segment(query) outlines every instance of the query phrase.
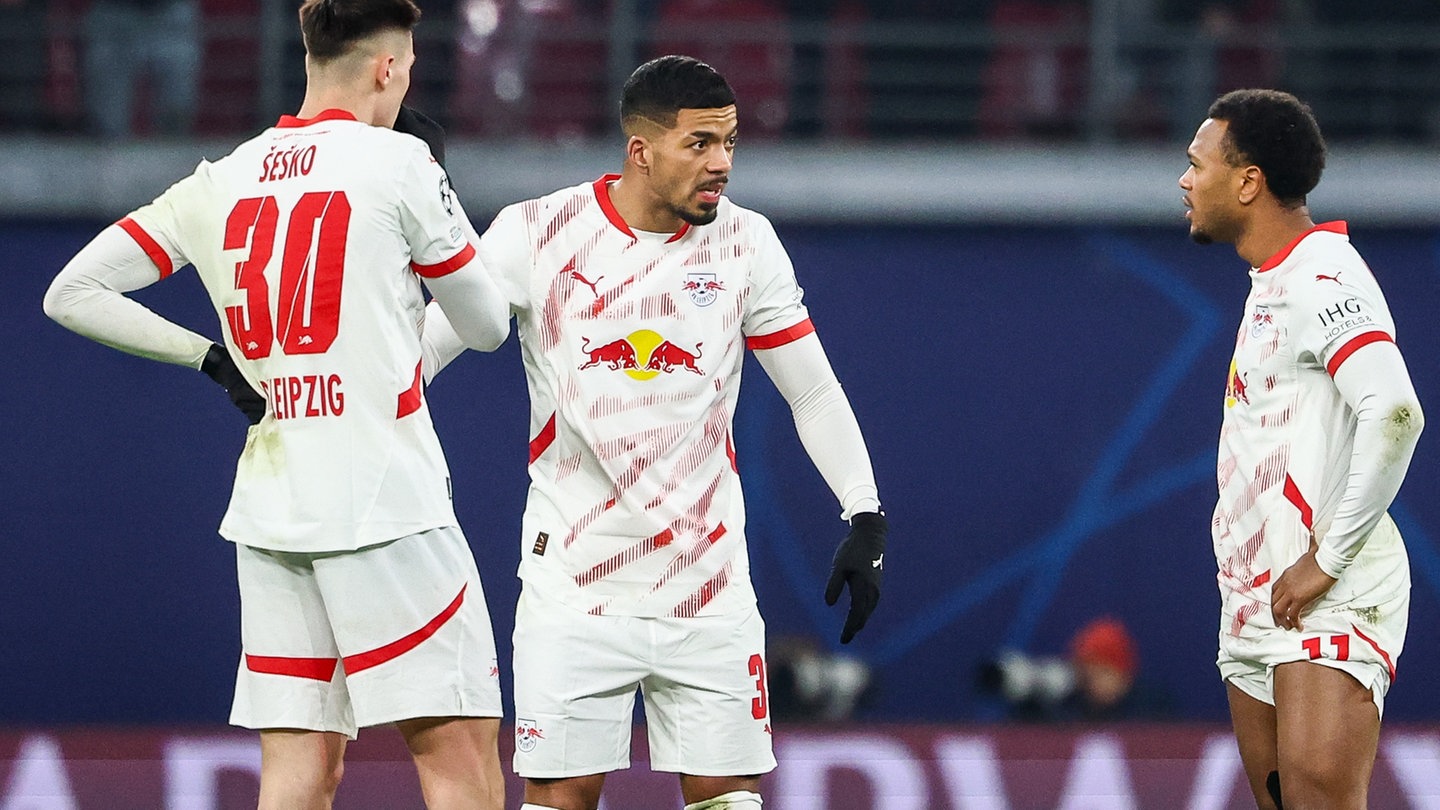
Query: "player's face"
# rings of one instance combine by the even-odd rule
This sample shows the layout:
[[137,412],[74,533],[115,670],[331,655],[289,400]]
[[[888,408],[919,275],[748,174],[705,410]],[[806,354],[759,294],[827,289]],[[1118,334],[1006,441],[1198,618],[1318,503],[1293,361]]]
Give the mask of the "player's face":
[[1241,210],[1238,199],[1239,183],[1243,178],[1243,168],[1230,165],[1225,158],[1223,144],[1227,126],[1225,122],[1208,118],[1199,128],[1187,151],[1189,166],[1178,182],[1185,194],[1183,200],[1190,225],[1190,236],[1196,243],[1235,242],[1241,230]]
[[702,225],[713,221],[717,215],[719,200],[727,183],[737,136],[736,106],[731,105],[723,108],[679,110],[675,126],[665,131],[655,140],[648,181],[655,196],[669,213],[692,225]]

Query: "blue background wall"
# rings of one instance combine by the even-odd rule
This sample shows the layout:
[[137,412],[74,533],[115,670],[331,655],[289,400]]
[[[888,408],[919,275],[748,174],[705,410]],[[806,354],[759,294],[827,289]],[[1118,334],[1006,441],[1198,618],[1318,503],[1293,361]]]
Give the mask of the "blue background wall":
[[[1182,717],[1223,720],[1225,702],[1213,665],[1218,603],[1208,529],[1214,494],[1213,461],[1230,350],[1248,283],[1243,264],[1228,247],[1192,246],[1179,220],[1164,229],[778,227],[795,261],[815,322],[865,431],[892,528],[885,595],[870,625],[848,649],[876,666],[880,684],[865,716],[898,720],[983,720],[993,708],[974,689],[975,667],[1002,646],[1059,653],[1076,628],[1098,613],[1123,617],[1138,635],[1145,679],[1173,696]],[[43,317],[39,301],[52,275],[102,224],[0,222],[0,256],[8,257],[1,316],[0,524],[6,528],[0,586],[0,724],[225,721],[239,649],[232,548],[216,536],[243,438],[244,420],[204,375],[122,355],[66,332]],[[750,506],[753,572],[772,638],[801,633],[834,645],[843,614],[820,600],[829,557],[844,531],[832,497],[800,448],[784,403],[751,360],[737,421],[737,448]],[[428,393],[455,480],[457,512],[480,562],[505,661],[514,602],[527,443],[523,376],[514,339],[493,356],[469,354],[442,375]],[[1410,637],[1386,720],[1440,720],[1440,704],[1416,675],[1440,669],[1434,630],[1440,617],[1440,462],[1432,423],[1393,512],[1409,543],[1415,582]],[[1440,420],[1440,329],[1440,235],[1434,230],[1372,230],[1356,223],[1352,237],[1386,290],[1422,403]],[[151,307],[208,335],[221,334],[197,280],[187,271],[140,294]]]

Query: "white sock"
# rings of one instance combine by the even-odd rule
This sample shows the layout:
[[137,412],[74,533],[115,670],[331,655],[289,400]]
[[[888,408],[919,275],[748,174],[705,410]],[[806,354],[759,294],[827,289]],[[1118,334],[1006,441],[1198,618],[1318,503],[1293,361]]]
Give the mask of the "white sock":
[[762,797],[757,793],[749,791],[732,791],[710,799],[696,803],[685,805],[684,810],[761,810],[762,804]]

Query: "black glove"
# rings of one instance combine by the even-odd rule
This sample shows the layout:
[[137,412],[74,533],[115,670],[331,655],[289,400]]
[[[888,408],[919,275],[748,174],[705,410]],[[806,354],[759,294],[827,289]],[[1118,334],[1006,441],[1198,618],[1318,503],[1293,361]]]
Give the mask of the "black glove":
[[259,423],[266,413],[266,401],[252,389],[241,373],[226,349],[218,344],[213,343],[202,361],[200,369],[226,391],[232,402],[246,417],[251,425]]
[[428,146],[432,155],[442,168],[445,168],[445,131],[439,124],[425,115],[407,106],[402,105],[393,127],[394,131],[410,134],[424,141]]
[[844,587],[848,582],[852,602],[840,637],[841,644],[848,643],[865,624],[879,601],[883,571],[883,559],[889,523],[882,514],[872,512],[853,515],[850,520],[851,530],[836,550],[825,594],[826,605],[835,605]]

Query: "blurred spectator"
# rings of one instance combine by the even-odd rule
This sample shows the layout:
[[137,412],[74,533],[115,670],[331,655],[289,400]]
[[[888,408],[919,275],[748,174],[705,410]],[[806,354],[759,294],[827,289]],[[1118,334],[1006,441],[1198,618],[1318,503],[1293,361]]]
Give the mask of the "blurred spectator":
[[1162,12],[1161,22],[1187,27],[1191,33],[1186,46],[1177,56],[1169,131],[1170,137],[1188,140],[1193,134],[1196,115],[1202,113],[1217,96],[1234,89],[1275,86],[1279,79],[1281,64],[1280,50],[1263,43],[1255,44],[1254,39],[1279,25],[1281,14],[1280,0],[1166,0]]
[[7,57],[7,73],[0,81],[0,128],[11,130],[38,130],[44,122],[43,94],[46,69],[46,10],[42,0],[0,0],[0,45]]
[[984,91],[980,111],[981,134],[990,138],[1025,137],[1074,137],[1080,133],[1084,120],[1088,65],[1087,48],[1087,3],[1079,0],[999,0],[990,18],[990,28],[998,43],[984,74]]
[[200,11],[197,0],[95,0],[84,20],[84,93],[91,131],[105,138],[121,138],[134,134],[135,101],[142,83],[149,91],[145,106],[147,125],[141,130],[166,135],[182,135],[190,133],[197,99],[201,46]]
[[869,692],[872,682],[870,669],[862,660],[850,655],[823,651],[812,638],[791,636],[778,639],[769,644],[768,690],[771,716],[778,721],[831,722],[851,719],[857,707]]
[[1068,658],[1031,657],[1011,651],[1002,652],[995,660],[982,665],[979,682],[982,691],[1002,697],[1006,701],[1008,719],[1049,722],[1073,721],[1094,722],[1167,719],[1172,713],[1172,701],[1139,677],[1140,663],[1134,639],[1124,624],[1114,617],[1100,617],[1080,628],[1070,641]]
[[793,49],[788,36],[787,17],[778,0],[669,0],[661,4],[653,56],[680,54],[691,56],[710,64],[725,75],[738,101],[740,136],[747,140],[758,137],[773,138],[782,133],[789,118]]
[[614,125],[606,87],[607,24],[604,4],[577,0],[457,0],[456,15],[459,37],[455,59],[455,90],[452,108],[453,127],[458,131],[492,137],[534,136],[550,140],[573,141],[600,135]]

